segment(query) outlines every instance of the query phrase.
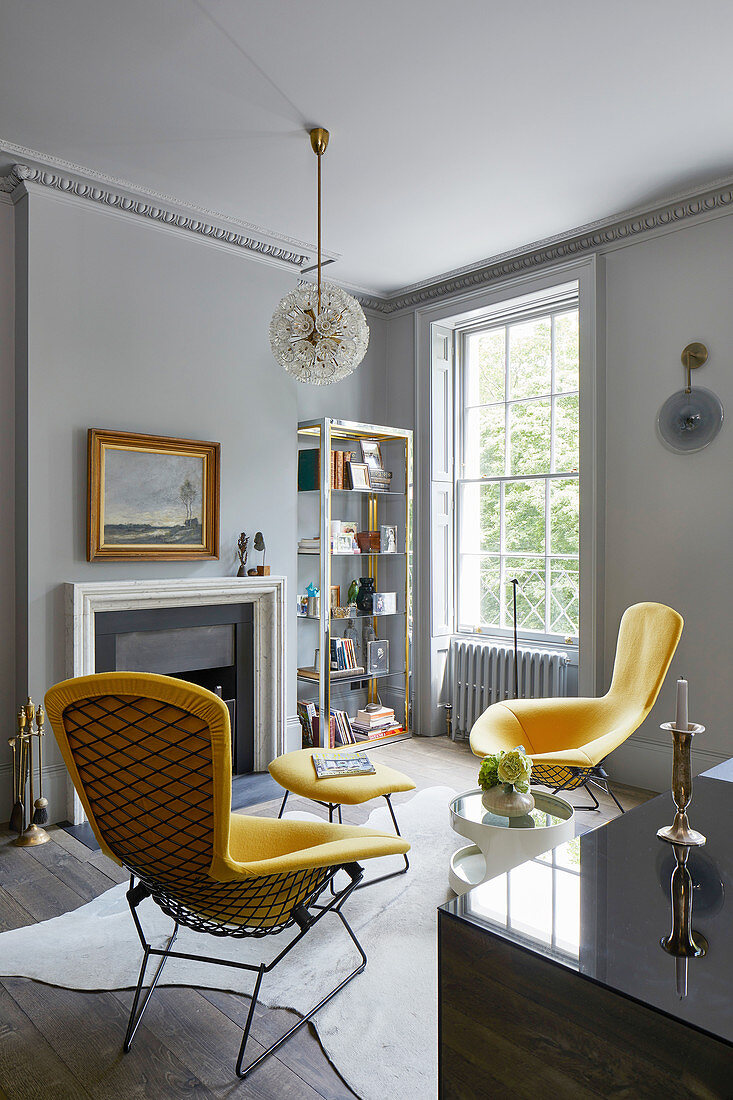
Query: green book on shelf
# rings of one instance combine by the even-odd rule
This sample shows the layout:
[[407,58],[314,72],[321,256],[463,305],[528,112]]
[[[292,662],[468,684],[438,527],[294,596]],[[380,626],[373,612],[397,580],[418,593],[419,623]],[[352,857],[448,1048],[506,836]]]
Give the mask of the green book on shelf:
[[298,451],[298,491],[311,491],[320,489],[320,448],[307,448]]

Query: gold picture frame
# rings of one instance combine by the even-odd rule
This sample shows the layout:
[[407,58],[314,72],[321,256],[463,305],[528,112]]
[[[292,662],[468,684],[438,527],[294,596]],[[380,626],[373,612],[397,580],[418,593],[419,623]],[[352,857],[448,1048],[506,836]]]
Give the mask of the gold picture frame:
[[220,443],[98,429],[88,429],[87,559],[184,561],[219,559]]
[[340,606],[340,585],[330,585],[330,599],[329,603],[331,612]]

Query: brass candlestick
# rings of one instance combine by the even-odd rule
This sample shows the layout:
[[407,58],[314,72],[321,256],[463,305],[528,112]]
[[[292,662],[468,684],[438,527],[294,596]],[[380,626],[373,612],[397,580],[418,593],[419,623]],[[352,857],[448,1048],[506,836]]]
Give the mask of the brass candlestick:
[[676,865],[672,873],[670,886],[672,917],[672,927],[670,933],[659,941],[662,948],[676,959],[676,985],[678,997],[683,998],[687,995],[688,959],[703,956],[707,953],[708,946],[707,939],[692,929],[693,883],[687,864],[691,846],[685,844],[673,844],[676,861]]
[[686,811],[692,799],[691,744],[693,736],[704,731],[705,727],[695,723],[689,723],[687,730],[677,729],[674,723],[663,723],[660,728],[672,734],[674,748],[672,782],[672,794],[677,810],[673,824],[658,830],[657,837],[674,845],[701,846],[706,843],[706,837],[690,827]]

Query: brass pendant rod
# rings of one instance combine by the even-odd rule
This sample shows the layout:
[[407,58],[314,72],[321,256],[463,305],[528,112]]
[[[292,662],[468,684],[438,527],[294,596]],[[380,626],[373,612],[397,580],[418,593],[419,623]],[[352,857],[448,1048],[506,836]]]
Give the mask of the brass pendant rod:
[[321,241],[321,166],[322,153],[317,153],[317,204],[318,208],[317,221],[317,238],[318,260],[318,273],[317,277],[318,293],[318,312],[320,315],[321,309],[321,272],[322,264]]

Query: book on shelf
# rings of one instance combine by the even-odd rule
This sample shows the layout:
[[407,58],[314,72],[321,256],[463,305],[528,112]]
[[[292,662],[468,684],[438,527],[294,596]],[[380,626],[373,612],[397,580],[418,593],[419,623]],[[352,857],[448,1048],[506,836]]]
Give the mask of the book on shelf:
[[338,753],[314,753],[312,758],[317,778],[322,778],[366,775],[376,773],[376,769],[364,752],[352,755],[346,755]]
[[331,672],[338,671],[353,670],[359,667],[357,661],[355,649],[353,642],[351,638],[331,638],[330,645]]
[[313,721],[317,714],[317,709],[314,703],[310,702],[299,702],[297,704],[297,711],[302,730],[302,744],[303,748],[315,746],[316,742],[313,725]]
[[335,720],[332,714],[330,717],[328,734],[325,734],[321,727],[320,716],[316,707],[316,712],[312,720],[313,736],[313,746],[319,748],[333,748],[335,743]]
[[356,741],[373,741],[393,736],[398,733],[403,732],[403,727],[397,722],[383,728],[365,731],[361,731],[354,724],[352,727]]
[[[353,668],[342,670],[330,670],[330,677],[331,681],[339,679],[359,678],[364,675],[365,671],[364,666],[360,665]],[[312,666],[304,666],[297,669],[297,676],[303,679],[318,681],[320,677],[320,670]]]
[[297,483],[298,491],[311,491],[318,490],[320,486],[320,449],[317,447],[298,450],[298,466]]

